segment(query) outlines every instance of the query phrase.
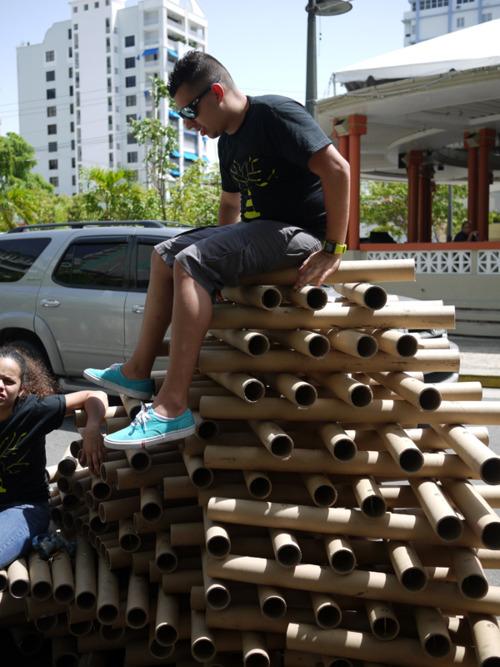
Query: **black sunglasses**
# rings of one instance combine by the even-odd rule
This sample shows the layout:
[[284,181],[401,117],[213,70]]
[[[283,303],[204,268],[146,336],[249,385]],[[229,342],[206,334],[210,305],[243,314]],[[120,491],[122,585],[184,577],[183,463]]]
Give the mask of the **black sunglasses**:
[[195,119],[198,114],[198,106],[202,98],[212,89],[212,85],[219,82],[213,82],[205,89],[195,98],[189,103],[178,110],[179,115],[184,119],[191,120]]

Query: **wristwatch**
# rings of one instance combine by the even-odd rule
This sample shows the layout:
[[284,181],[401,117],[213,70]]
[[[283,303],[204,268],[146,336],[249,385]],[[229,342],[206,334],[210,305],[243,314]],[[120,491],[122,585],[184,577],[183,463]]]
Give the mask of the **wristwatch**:
[[328,240],[324,240],[322,246],[323,252],[330,254],[337,254],[341,255],[345,253],[347,249],[347,244],[341,244],[337,242]]

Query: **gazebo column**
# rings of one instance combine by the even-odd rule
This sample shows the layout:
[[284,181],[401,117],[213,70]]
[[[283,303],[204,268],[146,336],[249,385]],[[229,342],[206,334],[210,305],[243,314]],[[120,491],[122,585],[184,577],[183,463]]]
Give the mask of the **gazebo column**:
[[344,119],[334,119],[333,126],[333,130],[334,136],[339,140],[339,151],[343,157],[347,159],[350,165],[350,186],[349,219],[347,237],[347,244],[350,249],[359,249],[360,227],[360,185],[361,163],[361,142],[360,137],[366,133],[366,116],[362,115],[354,114]]
[[468,220],[474,230],[477,229],[478,174],[478,136],[476,132],[468,132],[467,130],[464,134],[464,145],[467,150],[467,167],[468,187],[467,191],[468,197],[468,203],[467,207],[468,213]]
[[432,239],[432,193],[434,169],[432,165],[421,165],[419,175],[418,202],[418,212],[417,216],[418,224],[418,242],[430,242]]
[[408,212],[407,216],[408,220],[408,229],[407,238],[408,242],[418,242],[418,221],[419,199],[419,187],[420,167],[423,157],[422,151],[414,151],[409,152],[406,157],[408,181]]
[[479,233],[479,241],[488,241],[489,205],[489,191],[490,181],[489,158],[491,150],[495,144],[495,130],[491,128],[481,128],[479,132],[478,167],[478,183],[477,206],[477,229]]

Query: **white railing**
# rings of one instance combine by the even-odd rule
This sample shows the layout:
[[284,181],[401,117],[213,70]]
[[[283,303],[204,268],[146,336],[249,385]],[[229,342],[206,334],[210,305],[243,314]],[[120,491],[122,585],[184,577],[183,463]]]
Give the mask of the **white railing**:
[[367,259],[398,259],[413,258],[415,262],[416,272],[429,274],[472,274],[483,275],[500,274],[500,249],[490,250],[419,250],[391,251],[387,250],[379,251],[370,251],[366,252]]

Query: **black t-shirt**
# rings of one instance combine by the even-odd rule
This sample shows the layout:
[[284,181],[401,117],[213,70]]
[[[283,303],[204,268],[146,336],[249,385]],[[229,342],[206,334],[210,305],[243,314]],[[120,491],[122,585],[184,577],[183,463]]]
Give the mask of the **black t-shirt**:
[[29,394],[26,398],[18,399],[14,407],[12,415],[4,421],[0,421],[0,506],[12,503],[29,503],[46,501],[48,497],[48,490],[45,478],[46,455],[45,450],[45,435],[60,427],[65,416],[66,404],[64,395],[54,395],[41,399]]
[[302,227],[321,237],[325,234],[326,216],[320,179],[308,169],[307,164],[312,155],[332,142],[301,104],[289,98],[273,95],[248,97],[249,106],[243,123],[236,133],[231,135],[224,133],[219,139],[218,148],[223,191],[241,193],[241,214],[243,222],[258,219],[282,221]]

